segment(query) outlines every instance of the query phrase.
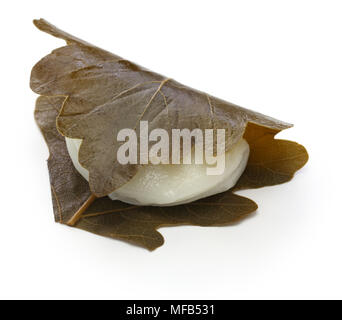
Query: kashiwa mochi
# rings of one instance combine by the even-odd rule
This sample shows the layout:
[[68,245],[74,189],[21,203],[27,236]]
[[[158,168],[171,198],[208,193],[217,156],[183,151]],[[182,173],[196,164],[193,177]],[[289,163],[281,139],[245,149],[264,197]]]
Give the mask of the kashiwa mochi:
[[[154,165],[150,164],[141,167],[136,175],[128,182],[108,195],[113,200],[117,200],[136,205],[171,206],[190,202],[219,193],[226,191],[232,188],[236,183],[245,169],[248,160],[249,152],[249,144],[242,138],[232,149],[219,157],[225,157],[225,168],[223,174],[219,175],[207,175],[208,164],[164,164]],[[85,179],[89,181],[89,172],[79,163],[78,154],[82,140],[78,139],[73,139],[65,137],[68,151],[74,165],[77,170]],[[194,152],[190,155],[194,160]]]

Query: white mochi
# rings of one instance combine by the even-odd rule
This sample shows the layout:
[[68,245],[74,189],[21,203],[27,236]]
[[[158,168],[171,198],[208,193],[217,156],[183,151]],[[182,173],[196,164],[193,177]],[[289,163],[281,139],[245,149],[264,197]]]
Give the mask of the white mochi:
[[[231,150],[225,153],[225,167],[224,172],[220,175],[207,175],[207,168],[212,166],[205,164],[186,164],[172,165],[168,164],[152,165],[147,165],[140,168],[137,174],[127,183],[108,195],[112,200],[119,200],[130,204],[137,205],[170,206],[192,202],[198,199],[206,197],[229,190],[234,186],[244,171],[249,157],[249,144],[242,138]],[[78,153],[82,140],[78,139],[72,139],[65,137],[68,151],[74,165],[77,170],[85,179],[89,181],[89,172],[78,162]]]

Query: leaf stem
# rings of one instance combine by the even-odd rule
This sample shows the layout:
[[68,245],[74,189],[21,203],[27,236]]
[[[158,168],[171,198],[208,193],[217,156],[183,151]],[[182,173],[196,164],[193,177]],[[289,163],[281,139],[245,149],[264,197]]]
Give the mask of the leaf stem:
[[91,194],[91,195],[83,204],[77,211],[69,220],[66,225],[73,226],[78,222],[82,215],[86,210],[97,198],[94,194]]

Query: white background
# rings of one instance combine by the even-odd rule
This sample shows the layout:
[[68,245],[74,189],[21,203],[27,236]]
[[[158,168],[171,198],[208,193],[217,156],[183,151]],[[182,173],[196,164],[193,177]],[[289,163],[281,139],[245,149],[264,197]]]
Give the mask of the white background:
[[[342,49],[342,1],[273,1],[174,1],[59,1],[55,2],[45,1],[10,1],[1,4],[1,60],[1,125],[0,298],[54,298],[155,299],[159,298],[276,299],[295,299],[342,298],[341,253],[342,238],[341,165]],[[165,245],[153,252],[118,241],[104,238],[54,223],[46,162],[48,150],[33,119],[33,112],[36,95],[29,89],[30,69],[39,59],[64,43],[35,29],[31,20],[42,17],[61,28],[99,46],[181,82],[237,104],[295,124],[294,128],[281,133],[280,137],[300,142],[309,150],[310,161],[289,184],[240,192],[260,204],[257,213],[234,227],[203,228],[187,226],[160,229],[166,241]]]

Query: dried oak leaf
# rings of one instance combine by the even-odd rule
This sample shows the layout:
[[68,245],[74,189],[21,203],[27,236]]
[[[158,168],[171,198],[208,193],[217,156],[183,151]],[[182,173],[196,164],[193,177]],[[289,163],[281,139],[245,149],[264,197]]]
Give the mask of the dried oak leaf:
[[[129,205],[119,201],[112,201],[107,197],[97,198],[81,217],[76,227],[101,235],[124,240],[146,248],[152,250],[162,245],[164,241],[162,235],[155,230],[162,226],[178,225],[185,224],[204,226],[222,225],[236,222],[257,209],[257,205],[253,201],[230,192],[226,192],[185,205],[174,207],[143,207]],[[64,98],[59,97],[42,97],[37,98],[35,118],[49,147],[50,155],[48,162],[55,220],[61,223],[67,223],[74,214],[91,195],[88,183],[75,169],[69,156],[64,137],[57,131],[55,121]]]
[[62,107],[57,118],[57,128],[62,135],[71,138],[83,139],[79,154],[79,163],[89,171],[89,183],[92,193],[99,197],[107,195],[129,181],[137,173],[138,165],[122,165],[116,160],[117,151],[120,145],[116,138],[119,131],[125,128],[137,129],[140,120],[148,120],[150,130],[161,128],[168,130],[171,137],[171,129],[219,128],[226,130],[226,150],[232,148],[243,136],[248,123],[253,123],[277,130],[288,129],[291,125],[258,113],[237,106],[188,87],[91,45],[61,31],[44,20],[35,20],[36,27],[46,32],[66,40],[68,45],[55,50],[36,64],[32,70],[30,84],[33,91],[44,96],[65,96]]
[[[56,50],[37,64],[32,71],[31,87],[42,96],[37,99],[35,117],[49,147],[50,155],[48,162],[55,218],[59,223],[67,223],[75,213],[93,194],[104,195],[115,189],[133,176],[137,168],[121,169],[99,157],[104,152],[98,152],[97,145],[108,146],[105,138],[115,140],[109,130],[125,127],[134,127],[137,120],[147,119],[157,127],[180,128],[227,128],[228,148],[243,136],[248,141],[251,150],[248,165],[234,190],[279,184],[290,180],[296,171],[307,162],[308,156],[304,147],[294,142],[274,139],[275,133],[292,126],[260,114],[231,104],[166,79],[63,32],[43,20],[39,20],[34,23],[42,30],[67,41],[68,46]],[[257,209],[257,205],[253,201],[228,191],[217,195],[188,204],[175,207],[140,207],[130,205],[104,197],[96,199],[86,210],[75,227],[101,235],[123,240],[152,250],[162,245],[164,241],[160,233],[155,230],[162,226],[186,224],[203,226],[224,225],[236,222]],[[92,177],[90,183],[83,179],[75,169],[68,154],[63,135],[74,138],[84,138],[80,153],[80,162],[89,170]],[[109,171],[113,173],[102,186],[100,179],[105,178]],[[97,166],[105,166],[106,171],[98,171]],[[89,154],[96,158],[95,162],[89,161]],[[145,87],[146,79],[153,81]],[[105,154],[113,161],[113,154]],[[107,127],[108,132],[104,133],[102,129]]]

